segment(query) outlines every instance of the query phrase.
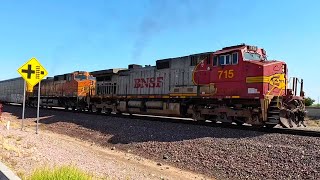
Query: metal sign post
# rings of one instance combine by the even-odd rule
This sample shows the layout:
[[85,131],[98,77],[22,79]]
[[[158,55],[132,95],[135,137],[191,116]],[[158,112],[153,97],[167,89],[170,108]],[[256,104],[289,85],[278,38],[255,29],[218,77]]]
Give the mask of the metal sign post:
[[37,112],[37,117],[36,130],[36,134],[38,134],[38,129],[39,119],[39,115],[40,111],[39,113],[40,101],[40,97],[41,85],[41,81],[39,81],[38,88],[38,97]]
[[23,65],[18,69],[18,72],[25,81],[24,86],[24,93],[23,104],[22,121],[22,125],[21,129],[23,129],[24,124],[23,123],[24,119],[26,95],[27,84],[26,83],[32,87],[36,85],[37,84],[39,85],[38,90],[38,100],[37,115],[36,134],[38,134],[39,113],[40,99],[40,82],[48,73],[46,70],[40,63],[36,58],[31,58],[30,60]]
[[24,126],[25,112],[25,108],[26,94],[26,83],[27,83],[24,79],[24,91],[23,100],[23,104],[22,117],[21,130],[23,130]]

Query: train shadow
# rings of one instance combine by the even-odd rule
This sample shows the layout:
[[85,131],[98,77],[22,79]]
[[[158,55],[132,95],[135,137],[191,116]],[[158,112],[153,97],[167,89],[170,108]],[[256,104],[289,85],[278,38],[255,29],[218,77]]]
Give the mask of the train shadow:
[[[16,105],[4,105],[3,107],[3,111],[4,113],[8,113],[14,116],[18,119],[22,119],[22,106]],[[36,118],[37,116],[37,112],[36,108],[32,108],[26,107],[25,114],[25,119],[32,118]],[[54,114],[54,112],[51,112],[47,110],[43,111],[40,108],[40,118],[42,117],[53,116]]]
[[320,120],[320,116],[308,116],[309,121],[310,120],[315,120],[313,121],[317,120]]
[[[102,145],[115,144],[126,144],[152,141],[161,142],[170,142],[188,140],[203,138],[247,138],[259,136],[267,133],[263,132],[249,131],[231,129],[219,127],[212,127],[179,123],[152,121],[137,119],[123,118],[108,116],[87,114],[52,110],[40,109],[40,123],[45,124],[45,128],[54,132],[63,134],[82,139],[97,142]],[[21,118],[22,107],[4,106],[4,112],[10,113],[14,116]],[[36,108],[27,108],[25,116],[27,118],[36,118]],[[33,121],[36,119],[30,119]]]

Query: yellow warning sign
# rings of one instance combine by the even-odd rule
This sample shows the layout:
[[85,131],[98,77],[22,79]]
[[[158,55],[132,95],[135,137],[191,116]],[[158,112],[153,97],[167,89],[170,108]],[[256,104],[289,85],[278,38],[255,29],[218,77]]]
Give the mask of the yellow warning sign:
[[29,85],[34,86],[40,82],[48,73],[45,68],[44,68],[36,58],[31,58],[31,59],[18,69],[19,74],[26,80]]

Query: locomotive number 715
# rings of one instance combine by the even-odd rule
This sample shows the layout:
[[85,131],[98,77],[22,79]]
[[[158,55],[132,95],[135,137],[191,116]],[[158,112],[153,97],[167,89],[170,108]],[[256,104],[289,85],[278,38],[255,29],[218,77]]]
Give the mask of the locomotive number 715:
[[234,76],[234,70],[232,69],[230,70],[220,70],[218,71],[218,75],[219,79],[223,78],[228,79],[232,79]]

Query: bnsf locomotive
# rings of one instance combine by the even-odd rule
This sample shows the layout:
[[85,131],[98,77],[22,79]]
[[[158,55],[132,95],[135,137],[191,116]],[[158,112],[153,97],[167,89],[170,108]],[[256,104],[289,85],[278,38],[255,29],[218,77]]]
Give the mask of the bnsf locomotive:
[[[86,73],[82,87],[79,86],[79,79],[75,80],[75,75],[69,77],[78,83],[68,85],[65,76],[62,82],[64,88],[53,88],[57,85],[56,77],[49,82],[50,86],[44,82],[42,93],[42,106],[48,106],[57,105],[82,110],[87,109],[93,112],[110,114],[111,112],[132,114],[134,113],[171,116],[190,117],[197,121],[207,120],[241,124],[246,123],[256,126],[262,126],[273,127],[278,124],[287,127],[298,126],[304,122],[305,113],[303,81],[296,78],[288,78],[288,69],[285,62],[273,60],[267,60],[266,50],[256,47],[243,44],[227,47],[217,51],[190,55],[181,57],[157,60],[155,66],[129,65],[128,69],[111,69]],[[34,96],[30,96],[29,101],[34,103]],[[68,93],[71,88],[77,88],[77,91],[73,90]],[[291,82],[292,87],[288,88]]]
[[[76,71],[76,72],[60,75],[54,76],[52,79],[51,77],[41,81],[41,90],[40,92],[41,96],[40,105],[43,107],[51,107],[56,106],[65,107],[66,109],[71,108],[74,110],[83,110],[87,108],[87,98],[95,95],[95,87],[96,83],[95,78],[91,76],[88,72]],[[24,80],[21,78],[9,79],[11,80],[0,81],[0,101],[7,103],[23,103],[23,98]],[[32,87],[28,85],[27,88],[27,97],[26,104],[30,106],[37,106],[37,102],[38,86]]]

